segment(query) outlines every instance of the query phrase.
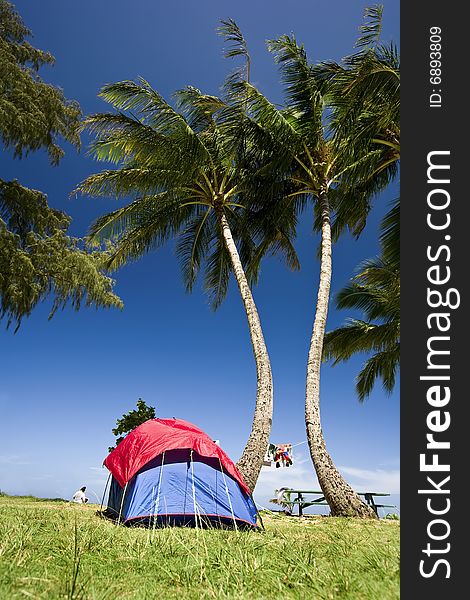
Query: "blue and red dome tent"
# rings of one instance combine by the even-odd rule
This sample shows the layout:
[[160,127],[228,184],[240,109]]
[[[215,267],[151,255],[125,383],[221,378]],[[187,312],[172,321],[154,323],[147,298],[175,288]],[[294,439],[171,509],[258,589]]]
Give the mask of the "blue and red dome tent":
[[257,527],[257,511],[249,489],[235,465],[220,447],[198,427],[179,419],[152,419],[137,427],[109,454],[104,463],[112,476],[106,514],[128,525],[137,524],[147,525],[228,526],[237,528]]

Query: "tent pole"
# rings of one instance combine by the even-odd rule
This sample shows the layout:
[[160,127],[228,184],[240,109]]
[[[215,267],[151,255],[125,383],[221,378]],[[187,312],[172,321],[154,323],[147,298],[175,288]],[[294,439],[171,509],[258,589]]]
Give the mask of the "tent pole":
[[161,489],[161,484],[163,473],[163,469],[165,457],[165,452],[163,452],[162,456],[162,460],[160,473],[158,485],[157,498],[155,502],[155,508],[154,523],[153,528],[155,531],[157,521],[159,506],[160,493]]
[[220,458],[219,456],[219,463],[221,468],[221,472],[223,477],[225,488],[231,512],[235,530],[238,530],[237,524],[236,522],[234,513],[231,501],[227,484],[225,475]]
[[[193,450],[191,450],[190,455],[191,468],[192,478],[192,489],[193,501],[194,511],[195,517],[196,529],[198,528],[198,516],[200,519],[200,514],[199,516],[197,506],[196,504],[195,485],[194,481]],[[202,528],[202,523],[199,523],[199,524]]]
[[124,502],[125,496],[127,490],[128,482],[125,485],[122,496],[119,514],[117,523],[119,524],[121,520],[122,511]]
[[255,501],[254,502],[253,494],[250,494],[250,497],[256,509],[256,514],[260,521],[263,531],[265,531],[264,523],[260,513],[258,509],[258,507]]
[[[150,516],[149,527],[147,533],[147,544],[149,544],[151,539],[151,534],[152,530],[151,523],[152,516]],[[155,486],[152,486],[152,505],[154,505],[155,499]]]
[[102,510],[106,493],[107,488],[111,477],[111,473],[109,473],[104,490],[100,506],[100,516],[102,511]]
[[189,468],[190,464],[188,460],[187,465],[186,475],[185,488],[184,502],[183,513],[185,517],[186,515],[186,507],[187,495],[187,491],[189,472]]

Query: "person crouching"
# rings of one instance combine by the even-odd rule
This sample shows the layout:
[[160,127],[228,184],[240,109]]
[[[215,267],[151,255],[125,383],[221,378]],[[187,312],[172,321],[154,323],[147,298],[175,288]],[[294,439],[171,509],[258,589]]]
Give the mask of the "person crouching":
[[72,501],[76,503],[87,503],[88,499],[85,495],[86,486],[84,486],[77,490],[73,496]]

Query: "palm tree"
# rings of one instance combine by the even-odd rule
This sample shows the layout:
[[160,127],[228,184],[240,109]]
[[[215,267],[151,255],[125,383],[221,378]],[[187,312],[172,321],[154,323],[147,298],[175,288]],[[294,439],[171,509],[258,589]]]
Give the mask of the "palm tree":
[[365,315],[365,320],[351,319],[345,325],[326,334],[324,345],[324,360],[334,359],[333,365],[347,360],[354,354],[362,352],[373,352],[372,356],[365,362],[356,380],[356,389],[360,402],[369,396],[377,379],[381,379],[385,390],[389,393],[393,390],[399,365],[400,349],[400,289],[399,266],[399,202],[397,201],[383,220],[381,237],[382,249],[381,256],[365,262],[361,267],[359,274],[352,279],[351,283],[341,290],[337,297],[337,307],[361,310]]
[[[321,234],[320,277],[313,330],[308,358],[305,411],[307,435],[310,451],[320,485],[333,515],[375,517],[373,511],[363,503],[337,470],[326,448],[320,420],[320,370],[332,272],[331,250],[333,241],[331,222],[340,198],[343,205],[355,202],[367,208],[369,199],[381,183],[372,179],[367,185],[360,181],[354,185],[342,175],[351,167],[345,159],[345,155],[329,136],[325,124],[325,109],[331,84],[309,64],[303,47],[299,47],[294,37],[283,36],[278,40],[269,42],[268,47],[280,65],[282,77],[286,90],[286,108],[275,107],[255,86],[245,81],[232,85],[231,100],[245,110],[248,122],[257,124],[258,128],[245,126],[244,135],[251,148],[256,147],[260,129],[264,134],[264,152],[271,157],[270,166],[260,170],[260,180],[255,190],[263,186],[264,196],[253,194],[250,201],[252,210],[263,216],[260,230],[264,239],[260,253],[266,251],[277,234],[271,235],[270,226],[283,223],[286,231],[292,231],[306,203],[313,203],[315,226]],[[359,226],[359,219],[365,219],[361,211],[355,211],[338,220],[334,236],[339,235],[341,228]],[[222,112],[219,118],[228,132],[239,130],[238,122]]]
[[218,97],[203,95],[199,90],[189,87],[176,93],[176,110],[143,79],[138,82],[125,81],[105,86],[100,93],[118,112],[93,115],[85,120],[85,127],[97,137],[90,150],[97,159],[114,162],[119,167],[90,176],[78,186],[77,191],[91,195],[133,196],[134,200],[125,206],[98,219],[91,228],[90,242],[98,244],[106,240],[113,244],[108,268],[115,269],[159,246],[173,236],[177,236],[177,254],[180,259],[187,291],[191,291],[198,274],[204,266],[204,285],[215,309],[226,295],[231,271],[235,277],[245,309],[257,371],[257,393],[252,429],[238,466],[248,486],[253,490],[260,471],[271,431],[273,400],[271,367],[258,313],[250,287],[257,273],[246,274],[243,265],[254,246],[241,217],[244,188],[251,175],[240,163],[232,146],[228,147],[214,117],[216,112],[227,107]]

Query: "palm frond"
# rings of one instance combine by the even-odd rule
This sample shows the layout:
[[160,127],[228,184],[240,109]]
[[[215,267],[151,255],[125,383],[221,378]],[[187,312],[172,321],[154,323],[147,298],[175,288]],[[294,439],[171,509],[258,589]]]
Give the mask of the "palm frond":
[[240,29],[237,24],[232,18],[220,20],[221,25],[217,29],[217,33],[224,38],[228,45],[227,49],[225,50],[224,57],[229,58],[237,56],[242,56],[246,58],[249,56],[247,43]]
[[380,239],[384,262],[394,269],[398,271],[400,260],[400,203],[398,198],[393,203],[390,210],[385,216],[382,221]]
[[316,70],[309,64],[304,47],[298,45],[294,36],[283,35],[277,40],[269,40],[267,49],[274,55],[276,62],[280,65],[282,78],[285,87],[287,104],[290,111],[297,114],[298,120],[301,125],[304,138],[310,139],[313,145],[323,137],[323,129],[322,116],[325,105],[325,95],[327,91],[326,80],[316,77]]
[[329,360],[334,359],[334,365],[342,361],[346,361],[352,356],[357,353],[368,352],[378,352],[396,344],[399,333],[398,325],[396,322],[377,324],[354,319],[350,319],[344,326],[327,333],[325,336],[323,355],[324,360]]
[[382,27],[383,5],[376,4],[370,7],[366,7],[364,11],[364,22],[360,28],[360,36],[356,42],[355,47],[362,48],[367,48],[376,44],[380,38]]
[[107,85],[103,87],[99,95],[120,111],[130,111],[139,113],[144,123],[148,125],[161,135],[169,137],[173,143],[177,145],[185,156],[193,160],[207,156],[207,152],[200,139],[188,124],[183,115],[179,113],[155,90],[143,78],[139,78],[138,83],[129,80]]
[[109,260],[106,265],[109,270],[117,270],[126,264],[137,260],[151,251],[161,246],[166,241],[165,228],[162,233],[161,222],[157,213],[153,218],[147,220],[139,227],[132,229],[126,230],[124,234],[120,237],[119,241],[110,252]]
[[204,132],[205,130],[214,126],[214,117],[218,111],[222,110],[226,105],[224,101],[215,96],[203,94],[199,89],[188,85],[185,89],[179,90],[174,94],[178,108],[185,115],[186,119],[192,130],[198,133]]
[[395,385],[397,372],[399,367],[400,348],[398,343],[394,348],[376,354],[367,360],[356,379],[356,390],[360,402],[362,402],[370,395],[377,380],[380,379],[386,392],[391,394]]
[[221,25],[217,29],[217,33],[223,38],[227,45],[224,55],[225,58],[231,58],[241,56],[244,60],[243,66],[232,74],[232,80],[243,80],[250,81],[250,76],[251,58],[248,49],[247,43],[240,29],[237,24],[233,19],[230,18],[225,20],[220,21]]
[[90,146],[89,153],[98,160],[116,163],[127,163],[132,160],[138,160],[141,166],[145,163],[155,162],[158,156],[160,160],[170,155],[176,157],[180,156],[180,151],[171,140],[156,131],[150,126],[134,117],[119,113],[113,114],[105,113],[91,115],[83,121],[82,128],[88,130],[96,139]]
[[179,172],[166,170],[165,171],[147,168],[131,167],[127,168],[123,168],[114,170],[106,170],[88,177],[77,186],[71,194],[74,195],[79,193],[83,195],[96,196],[113,196],[118,198],[159,192],[162,187],[166,187],[170,182],[174,182],[179,177]]
[[212,251],[207,258],[204,279],[204,288],[209,297],[210,305],[214,311],[218,308],[226,296],[228,289],[232,267],[230,256],[229,252],[225,244],[220,230],[218,230],[212,247]]
[[163,192],[157,195],[144,196],[139,198],[127,205],[100,217],[91,225],[87,240],[90,245],[98,245],[107,241],[119,243],[119,239],[129,231],[139,227],[148,220],[152,220],[160,213],[161,213],[166,200],[166,211],[175,210],[175,205],[172,201],[168,202],[169,196],[167,192]]
[[254,121],[270,134],[271,138],[282,148],[286,151],[295,152],[299,147],[301,143],[301,137],[289,119],[255,87],[250,84],[244,84],[244,87],[247,92],[247,109]]
[[201,206],[193,210],[193,214],[178,237],[176,251],[178,257],[180,261],[184,281],[187,291],[192,291],[193,286],[202,264],[206,258],[214,235],[211,226],[212,224],[210,218],[212,211],[211,207],[205,207]]

